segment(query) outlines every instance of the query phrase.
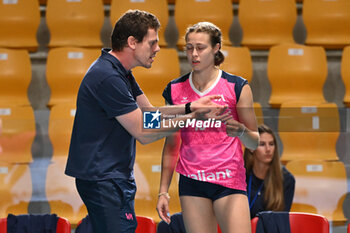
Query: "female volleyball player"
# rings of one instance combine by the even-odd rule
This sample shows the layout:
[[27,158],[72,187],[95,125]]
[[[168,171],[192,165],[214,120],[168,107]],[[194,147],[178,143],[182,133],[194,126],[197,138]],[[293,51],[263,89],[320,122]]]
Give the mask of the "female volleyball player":
[[219,68],[225,57],[221,51],[221,30],[213,24],[208,22],[200,22],[188,28],[185,37],[187,58],[192,67],[191,72],[169,83],[165,89],[163,95],[168,104],[186,103],[187,112],[191,112],[191,102],[203,96],[215,94],[222,97],[216,103],[228,106],[228,118],[222,119],[223,123],[219,128],[216,124],[212,127],[198,127],[187,128],[166,138],[163,152],[160,188],[157,209],[160,217],[166,222],[170,223],[169,208],[169,197],[168,190],[175,167],[180,176],[179,185],[179,193],[183,217],[187,233],[216,233],[218,223],[223,233],[233,232],[238,233],[250,233],[250,226],[249,209],[246,191],[245,173],[241,143],[253,150],[257,147],[259,138],[253,106],[252,91],[246,80],[240,77],[227,73]]

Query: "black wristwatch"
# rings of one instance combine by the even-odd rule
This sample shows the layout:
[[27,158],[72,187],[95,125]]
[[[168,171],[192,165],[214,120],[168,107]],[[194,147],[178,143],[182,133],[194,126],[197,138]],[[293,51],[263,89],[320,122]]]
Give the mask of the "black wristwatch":
[[188,114],[192,112],[191,109],[191,102],[189,102],[185,104],[185,114]]

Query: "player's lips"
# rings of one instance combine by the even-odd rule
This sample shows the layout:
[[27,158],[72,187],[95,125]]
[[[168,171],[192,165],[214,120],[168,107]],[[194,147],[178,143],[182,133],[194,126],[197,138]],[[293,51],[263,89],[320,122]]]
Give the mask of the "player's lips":
[[194,65],[201,63],[200,62],[196,60],[191,62],[193,63],[191,64],[195,64]]

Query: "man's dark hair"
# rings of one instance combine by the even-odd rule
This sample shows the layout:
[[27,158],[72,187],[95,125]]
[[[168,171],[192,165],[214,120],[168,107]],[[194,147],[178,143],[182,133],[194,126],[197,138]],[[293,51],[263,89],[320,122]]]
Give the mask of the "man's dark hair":
[[154,29],[157,31],[160,27],[160,23],[156,16],[148,12],[139,10],[128,10],[125,14],[120,17],[116,23],[111,36],[112,49],[116,51],[120,51],[126,46],[128,37],[133,36],[139,42],[141,42],[148,31],[148,29]]

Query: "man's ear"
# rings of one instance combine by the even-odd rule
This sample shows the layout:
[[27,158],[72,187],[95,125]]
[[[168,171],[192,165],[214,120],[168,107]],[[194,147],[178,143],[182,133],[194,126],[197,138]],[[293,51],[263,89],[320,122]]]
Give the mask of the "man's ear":
[[132,48],[130,49],[135,49],[136,47],[137,41],[135,37],[131,36],[129,36],[127,40],[128,47]]

